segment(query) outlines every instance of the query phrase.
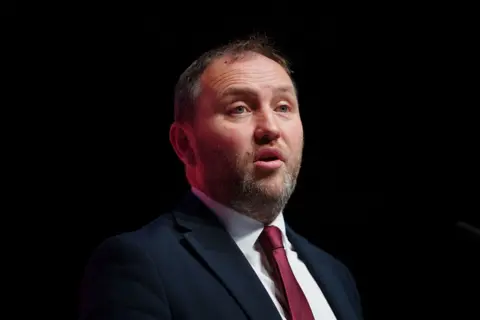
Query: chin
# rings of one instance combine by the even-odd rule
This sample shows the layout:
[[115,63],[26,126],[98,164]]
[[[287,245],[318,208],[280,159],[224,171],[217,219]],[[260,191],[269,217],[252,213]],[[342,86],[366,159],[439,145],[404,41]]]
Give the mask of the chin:
[[288,175],[283,169],[267,172],[251,172],[243,179],[243,186],[247,189],[245,190],[250,190],[255,193],[260,193],[265,195],[269,197],[275,197],[284,194],[288,184],[288,180],[289,182]]
[[267,180],[259,181],[256,183],[259,190],[266,195],[272,196],[273,197],[278,196],[284,193],[285,185],[283,179],[277,179],[273,180]]

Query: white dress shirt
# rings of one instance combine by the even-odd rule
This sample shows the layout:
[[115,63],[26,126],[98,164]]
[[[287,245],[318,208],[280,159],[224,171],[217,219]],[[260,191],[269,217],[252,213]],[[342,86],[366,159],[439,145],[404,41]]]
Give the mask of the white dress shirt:
[[[285,298],[277,288],[269,273],[270,267],[257,240],[263,230],[264,224],[237,212],[213,200],[196,188],[192,188],[192,192],[208,207],[216,214],[240,249],[243,253],[262,283],[278,310],[283,319],[286,320],[285,313],[282,307]],[[307,299],[315,319],[328,320],[336,320],[335,316],[318,285],[303,262],[299,258],[294,248],[287,238],[284,218],[281,212],[274,221],[270,224],[279,228],[282,232],[283,241],[289,263],[295,276]]]

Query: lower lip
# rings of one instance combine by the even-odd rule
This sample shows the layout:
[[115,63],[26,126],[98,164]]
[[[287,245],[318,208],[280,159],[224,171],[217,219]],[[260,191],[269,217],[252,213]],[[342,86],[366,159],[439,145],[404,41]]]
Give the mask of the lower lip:
[[276,169],[280,168],[283,162],[280,160],[274,160],[272,161],[255,161],[254,163],[257,168],[266,169]]

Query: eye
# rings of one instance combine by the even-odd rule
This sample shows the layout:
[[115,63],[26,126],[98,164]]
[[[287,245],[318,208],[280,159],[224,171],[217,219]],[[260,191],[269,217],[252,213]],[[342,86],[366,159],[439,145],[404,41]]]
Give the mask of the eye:
[[239,114],[243,113],[247,111],[247,108],[244,106],[240,105],[238,106],[237,106],[233,108],[228,112],[234,114]]
[[283,105],[279,105],[277,108],[277,110],[280,109],[280,112],[288,112],[290,110],[290,106],[286,104],[281,104]]

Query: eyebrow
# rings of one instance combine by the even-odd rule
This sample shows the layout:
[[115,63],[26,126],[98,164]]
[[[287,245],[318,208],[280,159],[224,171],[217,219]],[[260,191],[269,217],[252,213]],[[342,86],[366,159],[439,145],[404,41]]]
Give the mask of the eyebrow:
[[[247,94],[248,95],[254,96],[258,95],[256,90],[249,87],[243,87],[235,86],[237,87],[232,87],[228,88],[221,93],[222,98],[223,97],[235,95],[243,95]],[[288,93],[294,95],[292,96],[296,96],[296,92],[295,88],[289,85],[285,86],[275,87],[273,90],[274,94]]]

